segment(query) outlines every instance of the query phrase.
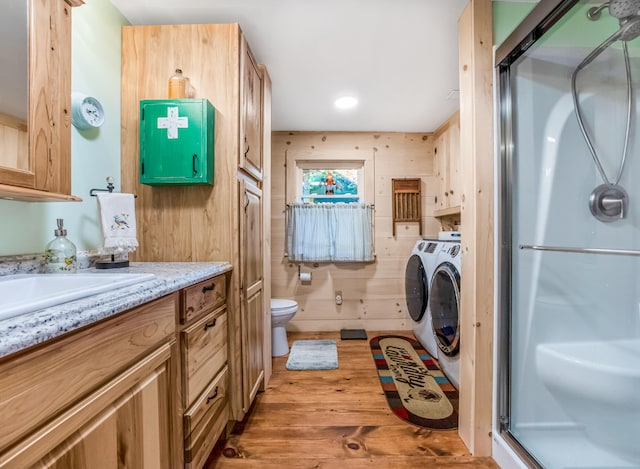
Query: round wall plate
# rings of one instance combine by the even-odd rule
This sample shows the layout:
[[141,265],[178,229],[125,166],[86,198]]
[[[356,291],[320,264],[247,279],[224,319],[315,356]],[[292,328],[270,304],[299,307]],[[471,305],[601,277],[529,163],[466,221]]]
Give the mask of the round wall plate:
[[81,93],[72,93],[72,124],[77,128],[83,130],[100,127],[104,122],[104,110],[100,102],[94,97],[88,96]]

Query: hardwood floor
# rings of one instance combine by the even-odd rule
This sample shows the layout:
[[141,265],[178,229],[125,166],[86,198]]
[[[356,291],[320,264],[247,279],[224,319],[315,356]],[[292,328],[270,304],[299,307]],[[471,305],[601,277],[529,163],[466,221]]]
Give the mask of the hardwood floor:
[[[206,469],[232,468],[291,469],[315,468],[322,469],[365,468],[393,469],[426,467],[433,468],[498,469],[493,459],[472,457],[455,431],[436,431],[420,428],[405,422],[391,412],[383,394],[371,353],[368,340],[340,340],[339,332],[321,333],[295,333],[289,332],[289,343],[303,339],[333,339],[337,341],[339,366],[338,370],[308,371],[288,371],[285,366],[288,356],[274,358],[272,377],[265,392],[259,394],[253,407],[244,422],[237,424],[227,441],[219,442],[206,465]],[[368,332],[369,339],[389,332]],[[411,332],[401,333],[395,334],[412,336]]]

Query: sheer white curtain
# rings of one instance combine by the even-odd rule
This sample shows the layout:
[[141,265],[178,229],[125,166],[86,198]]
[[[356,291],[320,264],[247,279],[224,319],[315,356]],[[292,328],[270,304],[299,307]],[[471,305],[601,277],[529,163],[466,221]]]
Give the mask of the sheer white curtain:
[[287,222],[287,231],[286,236],[289,261],[337,262],[370,262],[374,260],[372,231],[373,215],[373,209],[370,204],[356,203],[332,203],[306,204],[296,203],[288,206],[286,214]]

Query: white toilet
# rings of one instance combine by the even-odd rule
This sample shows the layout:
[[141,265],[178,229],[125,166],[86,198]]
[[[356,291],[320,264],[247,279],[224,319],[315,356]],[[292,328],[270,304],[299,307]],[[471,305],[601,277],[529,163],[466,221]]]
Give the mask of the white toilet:
[[285,355],[289,352],[286,330],[286,325],[294,316],[298,308],[297,302],[285,299],[278,299],[272,298],[271,301],[272,340],[272,356],[275,357]]

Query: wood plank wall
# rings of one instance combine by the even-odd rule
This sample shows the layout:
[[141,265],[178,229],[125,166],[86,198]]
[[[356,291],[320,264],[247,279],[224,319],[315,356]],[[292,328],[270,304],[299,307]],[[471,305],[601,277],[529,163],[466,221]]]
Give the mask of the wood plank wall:
[[[371,330],[411,330],[406,305],[404,287],[405,266],[413,246],[420,237],[418,223],[398,223],[396,237],[392,237],[392,178],[422,178],[423,236],[437,236],[441,224],[432,215],[435,205],[435,180],[433,174],[433,134],[406,133],[274,132],[272,138],[272,216],[271,220],[272,286],[272,297],[295,299],[299,305],[299,311],[289,325],[291,330],[308,331],[335,331],[344,328],[363,328]],[[311,284],[301,283],[298,278],[298,264],[288,262],[285,256],[285,204],[291,202],[285,195],[286,186],[291,193],[291,168],[285,168],[285,162],[294,165],[296,160],[320,160],[335,159],[336,155],[345,160],[368,160],[367,171],[374,170],[373,187],[369,189],[368,202],[375,203],[375,240],[376,262],[367,264],[350,263],[338,264],[300,264],[302,270],[312,272]],[[335,305],[335,293],[340,290],[344,299],[342,305]]]
[[459,434],[474,456],[491,456],[493,357],[494,280],[494,190],[493,105],[492,0],[471,0],[459,19],[460,92],[460,132],[461,154],[460,168],[463,194],[461,207],[462,241],[461,302],[460,320],[461,326],[460,415]]
[[[230,194],[237,190],[237,161],[239,117],[239,29],[237,24],[216,25],[123,26],[122,97],[122,191],[138,194],[136,209],[138,221],[139,248],[129,258],[141,261],[192,261],[231,260],[237,258],[233,241],[238,238],[236,208]],[[215,106],[215,173],[213,186],[150,186],[139,183],[139,101],[145,99],[162,99],[167,97],[167,80],[176,67],[181,67],[195,88],[197,98],[206,98]],[[236,275],[233,275],[233,292],[237,290]]]

